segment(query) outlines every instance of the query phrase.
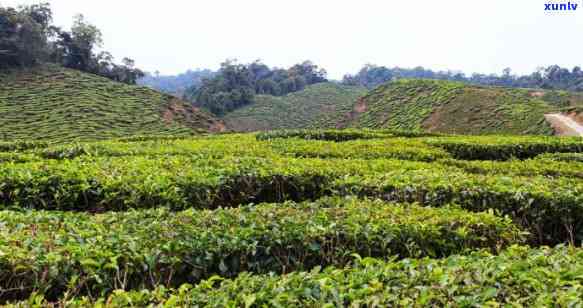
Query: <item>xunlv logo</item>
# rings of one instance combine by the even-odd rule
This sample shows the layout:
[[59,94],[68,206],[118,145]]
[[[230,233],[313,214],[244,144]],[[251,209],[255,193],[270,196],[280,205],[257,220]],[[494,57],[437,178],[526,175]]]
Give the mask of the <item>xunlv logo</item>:
[[568,2],[566,3],[546,3],[545,6],[545,11],[573,11],[577,10],[579,4],[575,3]]

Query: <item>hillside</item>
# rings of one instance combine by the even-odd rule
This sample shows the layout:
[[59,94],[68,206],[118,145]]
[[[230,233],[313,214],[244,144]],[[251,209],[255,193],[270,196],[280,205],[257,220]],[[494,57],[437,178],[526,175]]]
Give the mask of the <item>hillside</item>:
[[338,122],[348,114],[359,97],[366,93],[366,89],[360,87],[344,86],[332,83],[319,83],[307,87],[305,90],[280,97],[261,95],[256,96],[254,104],[236,110],[227,114],[224,119],[228,128],[237,131],[252,131],[278,129],[303,128],[335,128]]
[[550,91],[478,86],[446,81],[428,80],[399,80],[379,87],[370,92],[356,103],[351,114],[339,125],[344,127],[401,129],[448,133],[467,134],[553,134],[553,129],[545,120],[545,113],[565,111],[583,102],[583,96],[563,91]]
[[146,88],[117,83],[101,77],[55,66],[47,66],[29,70],[0,74],[0,139],[40,139],[64,141],[77,139],[84,140],[100,139],[139,135],[188,135],[198,132],[219,131],[223,129],[223,125],[211,116],[191,107],[186,103],[174,97]]
[[168,76],[148,73],[143,77],[137,80],[137,85],[146,86],[158,91],[179,97],[183,97],[186,91],[194,86],[200,86],[204,78],[209,78],[213,77],[215,73],[213,71],[206,69],[199,69],[195,70],[189,70],[184,73],[178,74],[174,76],[170,75]]

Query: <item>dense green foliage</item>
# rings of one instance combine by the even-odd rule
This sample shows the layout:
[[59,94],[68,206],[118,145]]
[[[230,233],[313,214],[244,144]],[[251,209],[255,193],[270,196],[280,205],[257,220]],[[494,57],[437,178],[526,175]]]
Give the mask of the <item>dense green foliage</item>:
[[[497,256],[484,252],[479,252],[466,256],[452,256],[442,260],[424,259],[410,259],[386,262],[368,258],[361,259],[352,268],[317,268],[309,272],[298,272],[280,276],[244,274],[233,280],[214,277],[195,286],[185,285],[177,290],[161,287],[153,291],[117,291],[108,297],[93,300],[87,297],[64,300],[61,304],[74,307],[125,307],[129,306],[200,307],[363,307],[438,307],[445,306],[462,307],[483,306],[490,307],[507,306],[530,307],[577,307],[583,305],[583,281],[580,274],[583,269],[583,249],[562,247],[534,249],[523,247],[514,247]],[[14,305],[14,307],[25,307],[47,304],[41,296],[33,296],[27,301]]]
[[41,4],[17,9],[0,6],[0,70],[11,67],[24,66],[31,66],[37,64],[42,59],[48,57],[48,38],[53,31],[51,27],[52,13],[47,4]]
[[511,158],[525,159],[526,158],[532,158],[544,153],[579,153],[583,152],[583,139],[579,137],[567,137],[563,138],[543,137],[507,137],[503,138],[481,137],[468,137],[464,138],[439,138],[427,140],[428,144],[442,148],[451,153],[454,158],[464,160],[507,160]]
[[270,68],[266,65],[258,61],[245,65],[228,60],[222,64],[220,69],[214,77],[204,80],[199,87],[194,87],[187,91],[185,98],[192,101],[197,106],[207,109],[216,115],[221,115],[254,102],[255,94],[261,94],[279,96],[294,92],[303,90],[306,86],[326,81],[326,71],[308,61],[293,66],[288,69]]
[[101,31],[93,25],[87,22],[82,15],[76,15],[70,31],[65,31],[53,25],[52,20],[53,13],[48,3],[43,3],[15,8],[0,6],[0,70],[15,68],[26,68],[48,62],[55,63],[67,67],[103,76],[113,80],[130,84],[135,84],[137,79],[143,76],[143,72],[134,67],[134,61],[128,58],[124,58],[121,65],[115,63],[113,57],[109,52],[103,51],[97,54],[96,50],[102,45]]
[[45,141],[33,141],[20,140],[16,141],[0,141],[0,152],[18,151],[31,149],[38,148],[43,148],[47,147],[51,144],[50,143]]
[[[268,304],[319,306],[324,303],[400,303],[404,306],[449,303],[454,306],[482,303],[576,303],[580,296],[580,249],[558,247],[554,249],[508,248],[511,244],[550,245],[567,243],[577,247],[583,240],[583,162],[577,159],[583,151],[581,138],[493,136],[474,137],[441,135],[393,130],[350,130],[300,130],[193,137],[163,135],[127,137],[107,141],[68,143],[14,141],[0,143],[0,303],[21,301],[20,307],[52,304],[76,306],[101,305],[110,306],[164,304],[170,307],[187,305]],[[335,293],[315,292],[312,285],[337,289]],[[359,276],[372,288],[360,288]]]
[[538,156],[538,158],[548,160],[558,161],[573,162],[583,162],[583,153],[554,153],[552,154],[542,154]]
[[[145,88],[116,83],[101,77],[52,65],[10,73],[0,73],[0,140],[10,140],[19,139],[53,141],[70,141],[75,139],[88,140],[137,135],[192,135],[196,133],[219,129],[220,123],[211,116],[193,108],[186,103],[167,95]],[[13,144],[14,148],[34,147],[37,143],[24,142]],[[0,148],[7,146],[0,143]]]
[[390,137],[393,136],[389,133],[372,130],[358,130],[354,129],[346,130],[318,130],[299,129],[295,130],[283,130],[263,132],[256,135],[256,140],[270,140],[281,139],[298,138],[306,140],[318,140],[339,142],[352,140],[365,139],[374,139]]
[[559,93],[565,98],[562,104],[548,98],[551,93],[560,94],[556,92],[545,92],[533,90],[472,86],[458,82],[427,80],[398,80],[381,86],[371,91],[360,100],[357,105],[360,110],[354,112],[343,127],[371,128],[381,128],[463,134],[481,134],[548,135],[554,132],[544,118],[545,113],[559,112],[568,106],[581,104],[581,98],[577,95],[564,92]]
[[439,136],[439,134],[409,131],[389,130],[373,130],[363,129],[327,130],[317,129],[319,130],[309,129],[299,129],[295,130],[284,130],[264,132],[256,135],[258,140],[269,140],[281,138],[283,139],[292,138],[299,138],[307,140],[322,140],[339,142],[344,141],[364,139],[376,139],[392,137],[420,137]]
[[464,73],[457,71],[440,71],[436,72],[422,67],[417,67],[410,69],[401,68],[397,67],[393,68],[389,68],[382,66],[367,64],[355,75],[345,75],[343,79],[343,83],[349,85],[360,85],[369,88],[373,88],[388,81],[399,79],[431,79],[455,81],[479,85],[524,88],[536,88],[575,91],[583,91],[583,72],[579,66],[575,67],[571,70],[556,65],[552,65],[545,68],[541,68],[529,75],[520,76],[512,75],[510,68],[506,68],[500,76],[492,74],[488,75],[476,73],[468,77]]
[[[166,139],[138,142],[107,142],[61,146],[32,150],[34,156],[23,159],[9,158],[10,163],[0,164],[0,204],[6,208],[90,211],[105,211],[166,206],[176,210],[191,208],[210,209],[222,206],[235,206],[250,202],[278,202],[288,200],[309,200],[333,194],[380,198],[391,201],[416,202],[431,206],[442,206],[453,202],[468,210],[477,212],[493,209],[512,217],[533,234],[532,240],[540,243],[577,242],[583,239],[582,183],[579,162],[527,161],[492,162],[487,165],[474,165],[452,160],[453,155],[433,144],[435,137],[402,138],[389,136],[379,139],[338,142],[313,140],[285,139],[258,141],[251,135],[228,135],[201,139]],[[571,147],[580,143],[581,138],[563,138],[529,137],[523,139],[526,144],[549,144],[538,148],[535,155],[544,150],[551,152],[572,151]],[[488,147],[506,143],[509,153],[519,153],[524,146],[517,137],[483,137],[474,139],[483,147],[475,147],[472,151],[484,150],[482,157],[491,152]],[[467,137],[447,137],[463,144]]]
[[[183,283],[193,283],[216,274],[231,277],[241,272],[287,272],[320,266],[349,264],[355,255],[384,258],[395,255],[401,257],[446,256],[473,248],[487,248],[494,252],[510,244],[522,242],[520,232],[509,219],[498,218],[491,214],[472,214],[456,209],[434,209],[408,205],[387,204],[351,199],[326,199],[315,203],[297,204],[291,203],[242,207],[228,210],[171,212],[160,210],[102,214],[98,215],[42,212],[22,213],[5,211],[0,214],[3,225],[0,243],[0,254],[0,289],[4,290],[0,300],[22,297],[35,291],[50,298],[57,298],[65,293],[71,296],[82,294],[100,295],[118,289],[152,288],[158,285],[177,286]],[[19,242],[23,245],[6,245]]]
[[357,99],[366,93],[364,88],[360,87],[344,86],[332,83],[320,83],[308,86],[304,90],[278,97],[270,95],[256,95],[253,104],[238,109],[226,114],[223,118],[227,127],[235,131],[243,132],[250,131],[281,129],[318,128],[336,128],[346,115],[350,113]]
[[[0,6],[0,305],[10,307],[555,307],[583,307],[583,201],[583,137],[562,138],[543,136],[553,132],[543,115],[562,111],[577,120],[581,119],[583,95],[556,89],[583,91],[583,72],[577,67],[570,72],[555,65],[528,76],[516,77],[507,68],[501,76],[436,72],[417,67],[413,70],[366,65],[356,76],[345,76],[344,85],[326,81],[326,71],[307,61],[287,69],[271,68],[259,61],[244,65],[227,60],[218,72],[199,71],[173,77],[148,76],[140,82],[171,92],[174,96],[134,85],[143,74],[127,57],[120,66],[102,48],[102,32],[78,14],[69,32],[54,26],[49,4],[36,4],[15,9]],[[241,131],[269,130],[255,134],[205,134],[225,130],[225,125],[204,111],[223,116],[229,128]],[[511,134],[532,136],[457,136],[452,134]],[[472,86],[464,83],[513,87],[507,88]],[[175,98],[183,95],[196,106]]]

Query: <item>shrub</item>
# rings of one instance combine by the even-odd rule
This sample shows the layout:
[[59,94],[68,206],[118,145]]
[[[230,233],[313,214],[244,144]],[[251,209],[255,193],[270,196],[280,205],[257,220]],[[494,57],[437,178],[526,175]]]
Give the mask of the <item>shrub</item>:
[[215,274],[232,277],[244,271],[259,273],[277,272],[282,273],[310,268],[321,265],[344,265],[351,262],[353,254],[380,258],[399,257],[441,257],[478,248],[486,248],[493,252],[512,244],[522,242],[523,236],[510,220],[487,213],[469,213],[453,208],[434,209],[411,205],[386,204],[379,201],[333,198],[311,203],[268,204],[210,211],[188,211],[173,213],[164,209],[93,215],[81,213],[38,212],[0,212],[0,219],[3,223],[0,250],[0,301],[26,297],[33,292],[55,299],[64,294],[104,294],[117,289],[151,288],[159,284],[177,286],[183,283],[192,283]]
[[488,137],[469,137],[430,139],[426,142],[430,145],[439,147],[444,149],[457,159],[468,160],[507,160],[513,158],[523,159],[532,158],[544,153],[556,153],[565,152],[572,153],[583,152],[583,138],[579,137],[568,137],[563,138],[553,137],[511,137],[492,136]]
[[[513,247],[498,256],[480,252],[465,256],[452,256],[444,260],[412,259],[385,262],[372,259],[362,259],[354,268],[317,268],[309,272],[297,272],[282,276],[244,274],[233,280],[213,277],[195,286],[185,285],[176,290],[160,287],[153,291],[117,291],[107,298],[93,300],[86,298],[64,300],[61,304],[84,307],[99,304],[114,307],[158,305],[192,307],[250,307],[276,306],[281,307],[333,307],[337,306],[354,307],[438,307],[445,306],[462,307],[485,306],[562,307],[575,307],[583,305],[583,281],[580,274],[583,270],[583,250],[563,247],[532,249],[521,247]],[[17,306],[27,306],[31,303],[46,303],[41,296],[35,296]]]

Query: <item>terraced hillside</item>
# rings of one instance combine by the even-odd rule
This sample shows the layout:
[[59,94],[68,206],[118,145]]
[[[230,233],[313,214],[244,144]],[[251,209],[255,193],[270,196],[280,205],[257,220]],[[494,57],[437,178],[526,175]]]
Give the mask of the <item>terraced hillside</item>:
[[63,141],[76,139],[87,140],[138,135],[191,135],[195,133],[222,130],[222,124],[210,115],[204,113],[173,97],[145,88],[116,83],[101,77],[55,66],[47,66],[30,70],[0,74],[0,139],[37,139]]
[[335,128],[340,121],[351,111],[352,107],[358,98],[366,93],[366,88],[344,86],[332,83],[320,83],[306,87],[303,91],[292,93],[282,97],[263,95],[256,96],[255,103],[227,114],[224,118],[225,123],[231,130],[244,132],[264,130],[306,128]]
[[583,137],[522,136],[453,136],[385,130],[297,130],[247,134],[225,134],[183,138],[134,138],[54,145],[43,142],[0,142],[0,305],[7,307],[453,307],[581,307],[583,297]]
[[559,112],[583,105],[583,97],[579,94],[574,94],[562,91],[547,91],[527,89],[517,89],[477,86],[454,82],[431,80],[400,80],[377,87],[357,102],[351,114],[340,126],[362,128],[381,128],[464,134],[552,134],[553,130],[544,117],[545,113]]

